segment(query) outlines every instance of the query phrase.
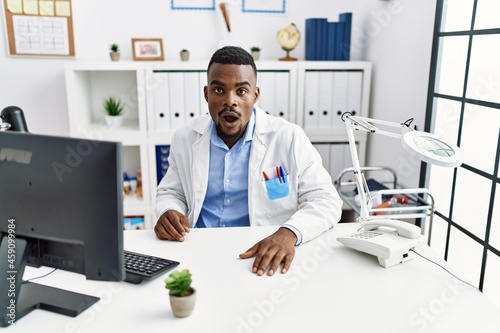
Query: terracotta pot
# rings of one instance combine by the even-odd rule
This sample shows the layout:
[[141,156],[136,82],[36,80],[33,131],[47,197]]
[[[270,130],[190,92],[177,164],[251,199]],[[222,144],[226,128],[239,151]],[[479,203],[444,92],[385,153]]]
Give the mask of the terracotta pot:
[[196,300],[196,290],[191,287],[192,293],[186,296],[180,297],[169,294],[171,307],[174,315],[179,318],[183,318],[189,316],[193,312]]

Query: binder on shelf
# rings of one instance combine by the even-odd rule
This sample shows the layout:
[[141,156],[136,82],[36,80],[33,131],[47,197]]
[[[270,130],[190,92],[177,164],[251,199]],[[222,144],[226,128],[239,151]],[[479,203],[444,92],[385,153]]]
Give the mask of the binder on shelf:
[[184,84],[185,116],[185,121],[188,122],[199,116],[201,108],[200,105],[200,100],[198,97],[201,92],[198,90],[200,85],[199,83],[200,77],[199,72],[184,72]]
[[317,128],[323,129],[327,129],[331,128],[332,124],[333,109],[332,108],[333,104],[332,101],[333,81],[334,71],[319,71],[318,84],[319,95],[318,106],[318,122]]
[[274,107],[274,115],[285,119],[290,120],[289,104],[290,92],[290,74],[287,70],[286,72],[275,72],[275,76],[274,81],[275,85],[274,90],[275,94],[274,96],[275,100]]
[[349,61],[350,59],[351,36],[352,24],[352,13],[341,13],[339,16],[339,22],[344,24],[344,28],[343,41],[340,46],[341,52],[341,60]]
[[329,22],[324,18],[309,18],[305,20],[306,37],[305,48],[305,55],[306,60],[350,60],[350,54],[351,33],[352,25],[352,13],[340,13],[338,22]]
[[274,114],[274,105],[275,93],[274,89],[275,85],[275,79],[274,72],[264,71],[258,71],[258,85],[260,88],[260,96],[258,102],[259,107],[265,111],[270,114]]
[[349,148],[348,143],[335,143],[330,145],[330,160],[329,164],[330,166],[329,171],[333,181],[337,179],[340,173],[343,169],[347,167],[352,166],[351,160],[349,154],[349,159],[346,159],[346,151],[349,152]]
[[168,131],[171,127],[170,120],[169,97],[169,89],[168,85],[169,81],[168,77],[168,73],[163,72],[153,73],[156,86],[154,90],[153,106],[154,108],[154,131]]
[[326,60],[327,48],[327,43],[328,35],[327,37],[328,26],[328,22],[326,18],[324,19],[318,19],[317,21],[318,37],[316,47],[317,45],[317,60]]
[[347,91],[348,73],[350,72],[344,71],[335,71],[333,75],[332,103],[332,107],[334,114],[332,124],[332,129],[345,129],[345,124],[342,122],[341,117],[342,114],[347,111]]
[[335,48],[337,36],[337,31],[336,31],[338,23],[336,22],[328,22],[327,39],[327,49],[326,60],[330,60],[331,61],[336,60],[335,57]]
[[[331,161],[330,154],[330,144],[326,143],[314,143],[313,145],[316,150],[317,150],[321,157],[323,166],[329,173],[330,171],[330,165]],[[333,175],[331,175],[332,177],[333,179]]]
[[306,37],[305,44],[305,59],[308,60],[315,60],[316,52],[316,18],[307,18],[305,24],[306,33],[305,36]]
[[319,120],[318,116],[319,80],[319,71],[306,71],[305,75],[304,112],[304,129],[317,129]]
[[157,185],[159,184],[161,180],[165,175],[167,171],[169,166],[168,159],[170,152],[170,145],[157,145],[156,148],[156,159],[157,181]]
[[336,35],[334,47],[335,51],[335,59],[333,60],[343,60],[343,53],[342,48],[344,44],[344,39],[345,23],[340,21],[337,25],[336,30]]
[[207,73],[206,71],[202,71],[200,72],[199,73],[199,80],[198,84],[199,84],[197,91],[196,89],[197,96],[199,100],[200,109],[199,114],[202,116],[209,113],[208,104],[206,100],[205,99],[204,92],[204,88],[207,84]]
[[168,76],[169,80],[169,97],[170,111],[171,129],[174,130],[186,124],[186,114],[184,92],[184,72],[169,72]]
[[360,115],[361,110],[362,80],[362,71],[349,71],[347,77],[347,111],[352,112],[357,115]]

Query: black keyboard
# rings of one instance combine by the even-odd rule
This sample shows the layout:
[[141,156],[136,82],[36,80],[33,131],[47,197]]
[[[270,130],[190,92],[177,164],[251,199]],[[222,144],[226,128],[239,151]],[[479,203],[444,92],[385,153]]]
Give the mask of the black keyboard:
[[124,251],[124,261],[126,274],[125,281],[130,283],[139,284],[145,279],[153,279],[179,265],[179,262],[162,258],[137,253],[128,251]]

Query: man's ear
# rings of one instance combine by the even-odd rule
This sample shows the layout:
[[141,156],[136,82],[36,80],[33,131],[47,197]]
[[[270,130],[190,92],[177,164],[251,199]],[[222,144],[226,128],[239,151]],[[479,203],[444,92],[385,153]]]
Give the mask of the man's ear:
[[255,91],[255,95],[254,104],[259,100],[260,94],[260,88],[258,87],[256,87]]
[[207,102],[208,102],[208,86],[204,86],[204,97]]

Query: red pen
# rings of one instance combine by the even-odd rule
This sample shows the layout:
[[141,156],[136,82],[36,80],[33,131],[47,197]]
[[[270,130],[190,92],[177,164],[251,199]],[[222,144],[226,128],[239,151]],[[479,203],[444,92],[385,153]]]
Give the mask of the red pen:
[[270,179],[266,172],[264,170],[263,174],[264,178],[267,182],[268,179],[269,181]]
[[281,184],[282,182],[280,170],[278,166],[276,166],[276,170],[277,176],[280,182]]

